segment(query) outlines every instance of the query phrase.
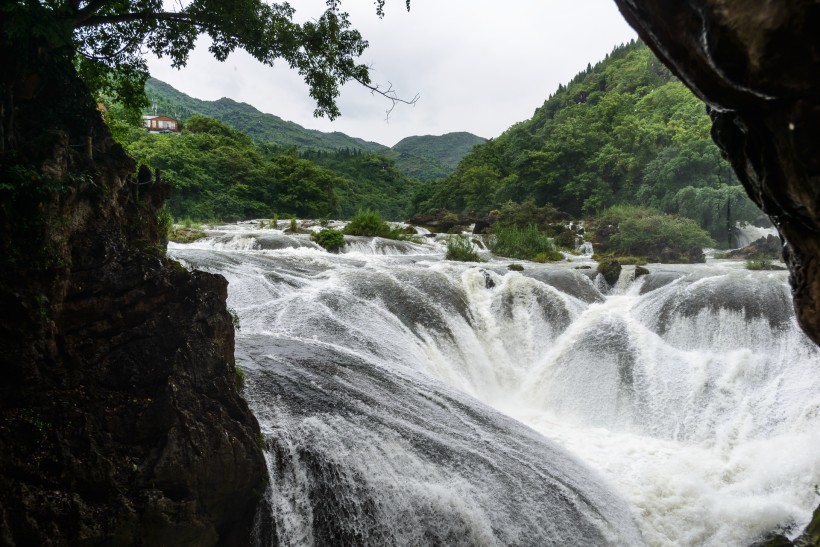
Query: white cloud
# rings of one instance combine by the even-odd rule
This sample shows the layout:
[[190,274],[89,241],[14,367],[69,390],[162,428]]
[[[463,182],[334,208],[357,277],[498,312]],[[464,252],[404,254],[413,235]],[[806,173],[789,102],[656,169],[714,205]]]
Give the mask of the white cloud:
[[[377,19],[373,3],[349,0],[342,5],[370,45],[361,60],[372,67],[371,76],[374,82],[390,84],[404,97],[411,98],[418,92],[422,97],[414,107],[398,106],[385,122],[385,110],[390,104],[357,84],[346,84],[338,101],[343,115],[334,122],[313,118],[314,105],[301,78],[283,63],[270,69],[240,51],[223,63],[215,62],[202,44],[193,52],[188,66],[179,71],[170,68],[165,60],[148,60],[153,76],[196,98],[214,100],[226,96],[309,128],[340,132],[391,146],[406,136],[466,131],[485,137],[496,137],[512,124],[529,118],[550,94],[588,65],[602,59],[613,47],[637,36],[619,14],[613,0],[511,0],[502,6],[497,0],[412,0],[410,14],[404,10],[404,1],[388,0],[386,17]],[[300,17],[320,15],[325,2],[309,0],[293,3]]]

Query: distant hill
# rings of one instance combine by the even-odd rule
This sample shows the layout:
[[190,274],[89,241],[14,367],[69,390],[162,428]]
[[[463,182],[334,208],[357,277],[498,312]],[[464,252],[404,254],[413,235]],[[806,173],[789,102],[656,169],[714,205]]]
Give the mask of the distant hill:
[[453,132],[438,136],[427,135],[406,137],[391,148],[396,151],[411,156],[433,160],[445,166],[452,172],[458,164],[472,149],[475,145],[483,143],[487,140],[467,132]]
[[452,173],[460,160],[469,153],[474,145],[486,142],[483,138],[464,132],[451,133],[440,136],[417,136],[405,138],[392,148],[337,132],[328,133],[305,128],[296,123],[284,120],[272,114],[264,113],[250,105],[225,98],[214,101],[205,101],[188,96],[162,81],[151,79],[146,83],[146,93],[157,114],[168,115],[183,120],[195,114],[200,114],[217,119],[245,133],[258,142],[271,143],[286,147],[293,146],[302,151],[307,150],[334,152],[341,150],[360,150],[381,155],[394,161],[399,171],[405,175],[425,182],[445,177]]
[[348,148],[374,152],[381,152],[389,150],[387,146],[346,135],[340,132],[327,133],[305,128],[296,123],[284,120],[272,114],[264,113],[250,105],[225,98],[214,101],[205,101],[193,98],[177,90],[168,84],[151,78],[146,85],[146,93],[149,99],[157,109],[157,113],[184,119],[194,114],[202,114],[219,120],[249,135],[258,142],[268,142],[287,147],[294,146],[298,148],[331,151]]
[[380,154],[393,160],[397,168],[403,173],[408,176],[423,182],[427,182],[445,177],[452,173],[454,170],[446,166],[434,159],[420,157],[402,153],[391,149]]

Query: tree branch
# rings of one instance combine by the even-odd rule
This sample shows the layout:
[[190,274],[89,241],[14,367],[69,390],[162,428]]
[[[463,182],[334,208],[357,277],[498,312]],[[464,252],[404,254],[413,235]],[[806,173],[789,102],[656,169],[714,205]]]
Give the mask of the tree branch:
[[172,21],[185,22],[193,24],[203,24],[192,19],[189,15],[178,12],[138,12],[119,15],[103,16],[91,16],[82,21],[75,22],[75,27],[81,27],[98,26],[108,24],[124,23],[138,21]]
[[[106,4],[108,0],[92,0],[83,8],[78,10],[74,19],[73,24],[75,28],[81,26],[86,21],[93,16]],[[79,1],[76,1],[74,5],[79,6]]]
[[371,90],[371,94],[377,94],[382,96],[391,101],[391,105],[389,109],[386,110],[386,116],[385,121],[389,121],[389,117],[392,112],[399,103],[414,106],[420,98],[420,94],[417,93],[413,98],[409,100],[400,98],[397,93],[393,88],[392,83],[388,81],[388,85],[386,89],[384,89],[378,84],[374,85],[357,78],[354,80],[366,88]]

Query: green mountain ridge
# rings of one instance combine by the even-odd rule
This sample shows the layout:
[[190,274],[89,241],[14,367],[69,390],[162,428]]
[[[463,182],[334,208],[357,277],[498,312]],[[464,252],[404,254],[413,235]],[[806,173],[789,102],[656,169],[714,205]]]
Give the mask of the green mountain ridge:
[[219,120],[248,135],[258,142],[274,144],[283,147],[295,147],[301,151],[307,150],[333,152],[344,150],[358,150],[379,154],[394,161],[399,172],[424,182],[444,177],[452,173],[459,160],[467,154],[474,145],[486,140],[466,132],[456,132],[438,136],[415,136],[405,138],[392,148],[378,143],[347,135],[341,132],[324,132],[307,128],[269,113],[263,113],[251,105],[228,98],[222,98],[215,101],[207,101],[194,98],[157,79],[150,79],[146,85],[146,93],[152,105],[149,111],[171,116],[183,120],[195,114],[200,114]]
[[511,202],[553,206],[576,217],[596,216],[615,205],[643,206],[693,219],[719,241],[726,241],[735,221],[754,221],[761,213],[748,197],[710,136],[711,122],[703,104],[640,41],[634,41],[615,48],[603,61],[588,66],[565,85],[561,85],[529,119],[515,124],[498,137],[472,148],[449,177],[421,186],[413,200],[415,212],[423,213],[444,209],[459,213],[485,213]]
[[277,144],[284,147],[310,148],[315,150],[334,151],[346,148],[353,148],[373,152],[389,150],[389,146],[352,137],[340,132],[327,133],[306,128],[294,122],[284,120],[276,115],[261,112],[251,105],[235,101],[229,98],[222,98],[215,101],[205,101],[188,96],[164,82],[151,78],[146,84],[146,94],[159,114],[167,113],[183,120],[194,114],[200,114],[217,119],[247,134],[257,141]]

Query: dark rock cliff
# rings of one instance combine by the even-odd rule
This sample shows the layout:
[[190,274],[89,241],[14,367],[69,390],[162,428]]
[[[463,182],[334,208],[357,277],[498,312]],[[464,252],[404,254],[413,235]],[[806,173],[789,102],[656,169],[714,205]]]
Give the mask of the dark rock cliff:
[[[820,3],[815,0],[750,1],[743,0],[615,0],[623,15],[655,53],[697,94],[709,105],[713,123],[713,137],[730,161],[751,198],[767,213],[779,230],[783,244],[783,256],[789,268],[796,312],[802,327],[815,342],[820,343],[820,69]],[[793,544],[804,546],[820,546],[820,511],[819,507],[808,529]],[[778,545],[792,545],[788,539],[780,537]]]
[[736,0],[616,0],[621,12],[649,46],[690,88],[711,106],[714,139],[728,157],[751,198],[767,213],[777,227],[783,240],[783,255],[790,270],[796,310],[801,326],[816,342],[820,343],[820,70],[820,3],[810,0],[782,0],[775,2]]
[[69,62],[38,49],[13,51],[7,48],[0,52],[3,128],[0,155],[0,505],[0,545],[88,544],[125,545],[247,545],[256,507],[267,480],[259,426],[239,392],[241,382],[235,366],[233,320],[226,308],[227,282],[220,276],[188,271],[166,257],[160,210],[169,190],[145,168],[136,173],[136,165],[113,140]]

